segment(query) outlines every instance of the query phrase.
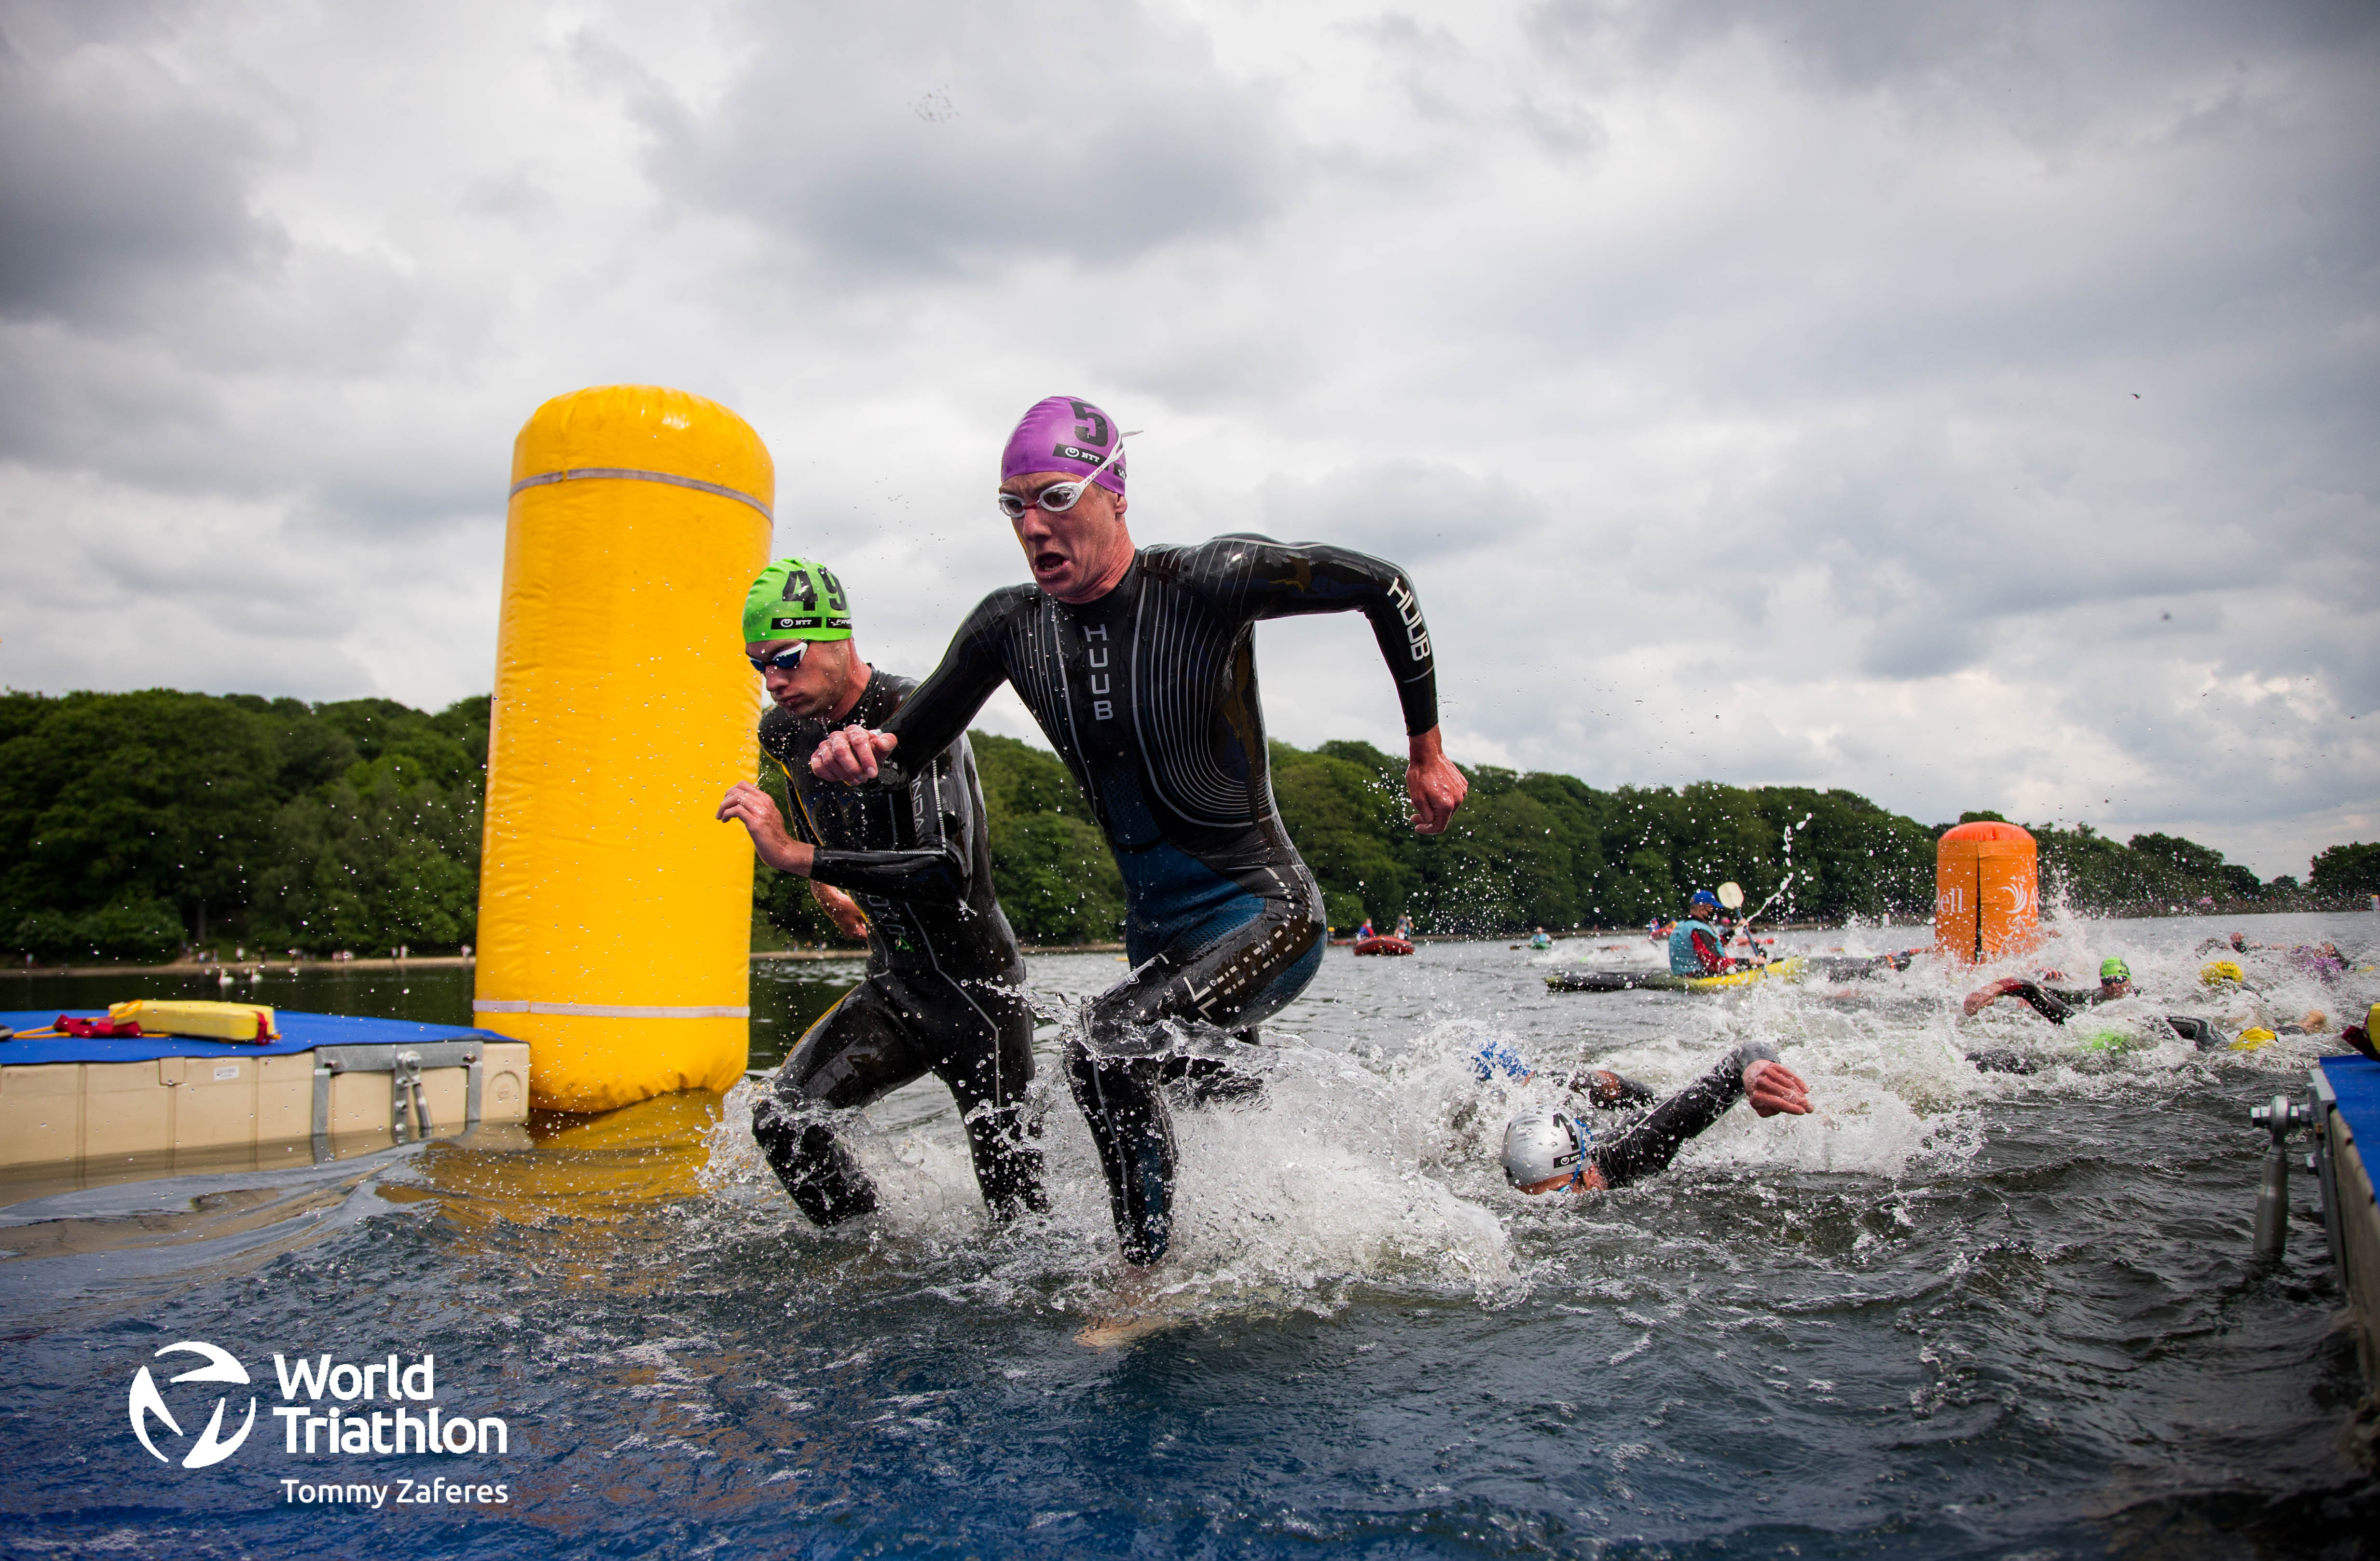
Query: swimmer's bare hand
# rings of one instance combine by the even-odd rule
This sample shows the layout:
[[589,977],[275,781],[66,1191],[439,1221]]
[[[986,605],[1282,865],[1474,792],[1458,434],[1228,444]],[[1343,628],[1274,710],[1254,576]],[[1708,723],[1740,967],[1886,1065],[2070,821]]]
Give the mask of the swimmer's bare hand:
[[1962,1001],[1962,1010],[1968,1016],[1972,1016],[1998,998],[2006,995],[2024,984],[2020,977],[2003,977],[1968,995]]
[[832,733],[815,750],[809,761],[811,771],[820,778],[849,785],[861,784],[878,778],[880,758],[891,754],[898,744],[897,736],[852,725]]
[[716,815],[720,822],[737,821],[746,825],[760,860],[778,869],[807,877],[813,864],[814,847],[791,838],[773,798],[754,783],[741,780],[730,788]]
[[1429,835],[1442,832],[1467,794],[1468,781],[1444,754],[1439,727],[1409,738],[1408,792],[1415,812],[1414,824],[1418,834]]
[[1764,1118],[1780,1114],[1804,1115],[1811,1111],[1806,1083],[1781,1063],[1757,1059],[1745,1071],[1744,1081],[1747,1095],[1756,1114]]
[[868,925],[866,917],[850,896],[832,887],[812,881],[810,893],[833,923],[846,937],[864,939],[868,936]]

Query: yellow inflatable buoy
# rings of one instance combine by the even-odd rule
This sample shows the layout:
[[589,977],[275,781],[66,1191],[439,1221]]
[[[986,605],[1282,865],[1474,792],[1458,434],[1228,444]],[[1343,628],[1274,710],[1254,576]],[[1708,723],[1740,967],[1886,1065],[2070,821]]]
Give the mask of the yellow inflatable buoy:
[[2199,977],[2203,985],[2212,986],[2223,982],[2239,983],[2244,981],[2244,971],[2238,962],[2227,960],[2207,962],[2201,967]]
[[2243,1031],[2236,1040],[2231,1043],[2229,1049],[2236,1051],[2253,1051],[2274,1043],[2278,1037],[2275,1032],[2262,1027],[2252,1027]]
[[774,466],[758,434],[731,410],[696,395],[629,384],[578,391],[540,406],[516,440],[504,560],[481,877],[475,1022],[531,1044],[533,1106],[573,1112],[607,1110],[676,1090],[731,1088],[747,1066],[752,851],[740,831],[720,828],[713,812],[729,785],[754,777],[760,680],[739,654],[742,599],[771,553]]

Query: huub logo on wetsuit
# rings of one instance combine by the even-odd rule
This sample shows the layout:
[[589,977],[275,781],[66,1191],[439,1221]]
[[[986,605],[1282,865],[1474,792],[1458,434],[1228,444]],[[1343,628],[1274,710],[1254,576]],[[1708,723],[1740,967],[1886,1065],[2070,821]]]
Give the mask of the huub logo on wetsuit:
[[[1139,548],[1112,584],[1089,599],[1062,599],[1034,584],[995,590],[966,618],[939,667],[881,729],[899,743],[878,761],[880,785],[909,785],[923,760],[956,739],[1000,683],[1011,684],[1078,781],[1115,853],[1127,892],[1129,978],[1091,1003],[1067,1049],[1070,1080],[1098,1144],[1125,1256],[1153,1263],[1167,1251],[1174,1149],[1162,1084],[1198,1078],[1216,1088],[1217,1059],[1185,1055],[1183,1039],[1194,1028],[1242,1033],[1297,996],[1317,971],[1326,942],[1320,892],[1289,840],[1273,800],[1253,647],[1253,625],[1271,618],[1344,611],[1364,613],[1395,680],[1409,733],[1434,738],[1437,718],[1430,642],[1413,585],[1393,564],[1342,548],[1231,534],[1201,544]],[[1060,472],[1077,478],[1002,497],[1023,539],[1036,506],[1063,515],[1094,486],[1122,497],[1121,435],[1105,413],[1076,398],[1050,397],[1026,412],[1002,454],[1002,481]],[[1121,514],[1070,522],[1097,546],[1130,547]]]

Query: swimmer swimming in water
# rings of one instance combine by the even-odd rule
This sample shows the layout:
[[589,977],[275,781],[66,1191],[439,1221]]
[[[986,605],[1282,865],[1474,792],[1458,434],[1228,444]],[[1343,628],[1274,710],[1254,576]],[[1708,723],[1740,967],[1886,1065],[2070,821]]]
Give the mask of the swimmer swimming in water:
[[[1517,1116],[1506,1126],[1502,1159],[1509,1183],[1524,1193],[1584,1192],[1621,1188],[1668,1168],[1684,1144],[1718,1120],[1739,1098],[1748,1098],[1758,1116],[1810,1113],[1807,1083],[1779,1060],[1774,1047],[1764,1041],[1741,1045],[1694,1084],[1654,1106],[1643,1117],[1609,1139],[1597,1141],[1591,1123],[1562,1112],[1535,1111]],[[1593,1071],[1569,1083],[1574,1091],[1584,1084],[1597,1105],[1625,1104],[1651,1097],[1650,1090],[1609,1071]]]
[[836,1120],[930,1071],[945,1083],[958,1106],[980,1191],[996,1216],[1045,1208],[1040,1153],[1026,1129],[1026,1091],[1035,1072],[1031,1044],[1035,1015],[1023,992],[1024,960],[992,889],[986,810],[970,748],[963,733],[942,744],[912,774],[897,802],[817,777],[808,759],[836,722],[887,720],[914,688],[911,681],[875,669],[857,655],[846,595],[835,574],[812,560],[773,562],[753,584],[745,610],[746,653],[761,671],[771,707],[759,722],[759,746],[784,769],[795,805],[795,839],[771,795],[747,780],[731,788],[717,816],[744,823],[762,861],[810,879],[811,893],[844,932],[868,940],[866,977],[804,1034],[753,1108],[754,1137],[795,1203],[814,1223],[828,1227],[876,1208],[876,1188],[835,1132]]
[[1128,529],[1123,430],[1094,404],[1053,396],[1030,408],[1007,441],[997,499],[1025,552],[1034,583],[995,590],[964,622],[937,670],[875,731],[854,723],[820,744],[810,768],[841,785],[907,784],[917,760],[953,743],[1002,682],[1013,686],[1078,782],[1114,853],[1126,888],[1129,977],[1092,1000],[1064,1047],[1069,1083],[1092,1131],[1126,1263],[1153,1265],[1169,1251],[1175,1150],[1165,1087],[1236,1091],[1228,1055],[1311,981],[1328,941],[1320,891],[1292,845],[1273,799],[1253,651],[1253,625],[1267,619],[1349,611],[1365,614],[1396,685],[1410,741],[1407,787],[1419,833],[1443,831],[1468,785],[1442,751],[1430,640],[1412,581],[1392,564],[1339,547],[1232,533],[1199,544],[1135,547]]
[[[2003,996],[2016,996],[2054,1024],[2062,1026],[2089,1008],[2136,995],[2128,963],[2120,958],[2111,956],[2101,962],[2099,986],[2095,989],[2051,989],[2022,977],[2001,977],[1963,998],[1962,1012],[1971,1017]],[[2204,1050],[2222,1043],[2226,1037],[2211,1021],[2196,1016],[2168,1014],[2161,1017],[2175,1034]],[[1969,1053],[1968,1059],[1983,1071],[2032,1073],[2034,1065],[2014,1052],[1993,1049]]]
[[1971,1017],[2003,996],[2016,996],[2055,1024],[2064,1025],[2079,1010],[2133,995],[2133,984],[2127,962],[2111,956],[2101,962],[2099,986],[2095,989],[2071,990],[2046,988],[2023,977],[2006,977],[1994,981],[1968,995],[1962,1004],[1964,1013]]

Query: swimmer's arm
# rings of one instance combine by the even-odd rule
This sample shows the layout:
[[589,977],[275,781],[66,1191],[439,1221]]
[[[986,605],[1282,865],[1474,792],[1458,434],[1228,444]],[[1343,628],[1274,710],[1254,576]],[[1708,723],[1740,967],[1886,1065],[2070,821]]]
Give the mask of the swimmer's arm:
[[946,845],[929,849],[868,852],[819,850],[808,876],[816,882],[849,891],[892,899],[955,903],[964,898],[966,876],[955,853]]
[[896,899],[917,899],[954,902],[963,897],[966,874],[947,844],[919,851],[856,852],[822,848],[792,837],[773,799],[751,782],[738,782],[728,793],[717,815],[720,820],[743,822],[751,835],[757,854],[770,866],[840,889]]
[[820,850],[812,877],[818,881],[885,898],[957,904],[965,899],[971,885],[973,856],[972,825],[976,788],[969,748],[963,738],[948,747],[916,783],[923,792],[921,815],[932,821],[940,838],[908,850],[868,852]]
[[1443,752],[1435,692],[1434,654],[1415,589],[1408,576],[1392,563],[1350,550],[1321,544],[1288,545],[1253,535],[1222,538],[1184,554],[1184,583],[1207,589],[1253,620],[1352,611],[1362,611],[1372,626],[1378,647],[1395,682],[1410,743],[1407,783],[1417,833],[1442,832],[1467,794],[1469,781]]
[[1008,672],[1000,652],[1005,617],[1017,609],[1019,593],[1013,589],[995,593],[981,602],[954,636],[937,669],[905,696],[900,708],[880,731],[870,732],[855,725],[830,734],[810,757],[811,771],[822,778],[851,785],[907,786],[917,773],[894,754],[904,748],[908,755],[939,755],[959,737]]
[[1220,597],[1240,599],[1245,614],[1253,620],[1354,611],[1362,612],[1370,623],[1380,652],[1395,681],[1409,738],[1433,732],[1439,724],[1431,641],[1415,587],[1406,574],[1390,563],[1350,550],[1324,544],[1284,544],[1249,535],[1221,538],[1193,551],[1192,572],[1212,567],[1219,575],[1210,587]]
[[865,914],[851,897],[837,889],[812,880],[808,886],[811,896],[832,921],[846,937],[862,939],[868,936],[869,926]]
[[774,799],[751,781],[738,781],[730,788],[715,816],[720,822],[738,821],[747,827],[759,859],[775,869],[808,877],[816,848],[792,836]]

